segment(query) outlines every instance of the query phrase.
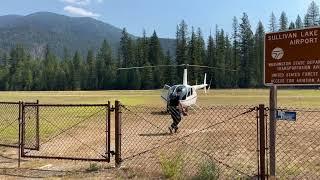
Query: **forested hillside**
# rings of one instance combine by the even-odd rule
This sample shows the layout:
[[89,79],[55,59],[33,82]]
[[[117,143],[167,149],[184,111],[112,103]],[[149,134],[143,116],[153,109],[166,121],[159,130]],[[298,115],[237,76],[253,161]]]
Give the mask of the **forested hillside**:
[[[66,48],[72,53],[79,52],[82,56],[86,56],[87,50],[90,49],[96,51],[99,47],[104,39],[106,39],[115,54],[118,49],[122,30],[109,24],[87,17],[70,17],[53,13],[45,12],[39,12],[24,16],[11,15],[5,16],[0,16],[0,53],[2,51],[8,52],[18,44],[23,45],[30,55],[35,58],[44,57],[44,51],[47,45],[49,45],[52,52],[57,56],[61,58],[63,57],[64,48]],[[174,39],[160,39],[163,50],[173,49],[175,48]],[[137,39],[133,35],[129,35],[134,39]]]
[[39,59],[32,58],[29,51],[23,46],[19,45],[11,49],[9,53],[2,53],[0,67],[0,90],[85,90],[108,89],[149,89],[160,88],[165,84],[182,83],[182,68],[161,68],[121,71],[117,71],[117,67],[143,66],[165,64],[193,64],[214,66],[219,69],[210,69],[189,68],[189,83],[194,84],[203,80],[203,73],[207,72],[212,88],[240,88],[259,87],[263,86],[263,69],[264,35],[266,31],[272,32],[314,26],[318,26],[320,21],[319,8],[316,3],[312,2],[304,16],[297,15],[297,19],[289,20],[284,11],[279,18],[270,12],[270,22],[265,27],[260,21],[256,29],[252,29],[248,15],[244,12],[241,18],[233,17],[233,29],[232,33],[226,33],[223,29],[216,27],[215,31],[208,37],[203,37],[201,29],[188,26],[183,20],[177,27],[174,54],[163,50],[156,32],[149,38],[144,32],[139,38],[132,37],[124,28],[120,34],[119,47],[115,54],[110,41],[101,39],[98,49],[88,47],[85,57],[80,50],[72,54],[68,46],[63,49],[62,57],[58,56],[50,45],[44,46],[44,57]]

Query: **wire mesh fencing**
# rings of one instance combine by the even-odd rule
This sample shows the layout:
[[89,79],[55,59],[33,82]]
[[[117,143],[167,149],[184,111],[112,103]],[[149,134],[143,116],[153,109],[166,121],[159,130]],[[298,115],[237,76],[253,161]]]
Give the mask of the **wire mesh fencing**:
[[258,146],[258,112],[256,107],[252,106],[221,106],[203,107],[195,112],[191,110],[188,115],[183,117],[177,133],[171,134],[168,128],[172,122],[170,114],[163,108],[159,107],[137,106],[122,106],[122,145],[121,149],[123,165],[127,167],[148,172],[149,173],[162,174],[169,176],[197,177],[202,178],[208,174],[214,178],[228,179],[229,178],[251,178],[257,176],[258,172],[259,157]]
[[[23,108],[22,137],[22,157],[24,157],[58,159],[83,160],[92,161],[109,161],[109,150],[110,126],[109,128],[110,120],[108,114],[109,108],[109,104],[87,105],[53,105],[31,104],[25,104]],[[26,149],[23,147],[35,147],[35,149]],[[38,123],[38,130],[33,127]],[[40,138],[37,140],[38,135]]]
[[290,108],[278,108],[286,111],[296,111],[296,121],[283,121],[279,120],[277,121],[276,138],[276,176],[281,179],[319,179],[320,175],[320,130],[319,132],[320,124],[320,110],[318,109],[298,108],[300,109]]
[[21,106],[19,102],[0,102],[0,146],[11,147],[18,147],[19,139],[19,114],[20,108]]

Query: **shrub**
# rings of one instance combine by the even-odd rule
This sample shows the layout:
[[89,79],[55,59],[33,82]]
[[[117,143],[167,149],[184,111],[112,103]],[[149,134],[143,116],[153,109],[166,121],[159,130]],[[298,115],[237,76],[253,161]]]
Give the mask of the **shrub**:
[[182,155],[178,155],[173,157],[170,157],[172,158],[162,155],[160,157],[160,163],[162,172],[166,178],[176,180],[181,178],[183,169],[183,160],[181,156]]
[[199,171],[197,176],[196,179],[203,180],[217,180],[219,177],[219,169],[214,162],[209,161],[205,161],[204,163],[200,165]]
[[95,163],[90,163],[89,169],[88,167],[86,170],[88,172],[92,172],[97,171],[102,167],[100,167]]

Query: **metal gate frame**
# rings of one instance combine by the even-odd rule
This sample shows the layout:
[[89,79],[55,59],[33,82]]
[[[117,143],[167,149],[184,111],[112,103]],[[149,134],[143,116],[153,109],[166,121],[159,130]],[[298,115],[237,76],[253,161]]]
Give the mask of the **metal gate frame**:
[[[15,105],[19,105],[18,108],[19,108],[18,113],[18,118],[16,119],[18,121],[17,134],[18,134],[17,145],[4,144],[0,143],[0,146],[4,147],[13,148],[20,148],[21,140],[21,130],[22,114],[22,110],[23,102],[19,101],[20,102],[0,102],[0,104]],[[36,120],[36,131],[39,132],[39,109],[37,109]],[[33,150],[38,150],[39,148],[39,146],[34,147],[36,148],[29,147],[25,147],[26,149]],[[36,105],[34,104],[39,104],[39,100],[35,101],[37,102],[27,102],[24,104],[31,104]],[[39,141],[39,133],[37,133],[36,140],[38,144]],[[15,120],[12,120],[13,123]]]
[[[21,112],[21,127],[20,125],[21,131],[21,141],[20,146],[21,144],[20,151],[21,157],[26,158],[48,159],[72,160],[85,161],[109,162],[110,162],[110,145],[111,137],[110,139],[111,125],[111,118],[110,113],[114,110],[110,105],[110,101],[108,101],[108,104],[32,104],[22,103]],[[106,154],[105,158],[84,158],[70,157],[64,156],[66,157],[48,156],[42,156],[30,155],[26,154],[25,149],[29,149],[25,145],[25,139],[26,131],[25,127],[26,123],[25,118],[26,111],[25,113],[25,108],[32,105],[37,107],[37,122],[38,120],[37,127],[38,129],[36,133],[40,137],[39,130],[39,107],[89,107],[96,106],[96,107],[100,106],[100,107],[104,106],[106,109],[105,120],[106,118],[105,125],[105,133],[106,142],[105,147],[106,149],[105,154]],[[40,138],[39,138],[37,142],[38,147],[36,149],[32,149],[30,150],[35,150],[40,151]]]
[[[260,180],[264,180],[268,178],[268,165],[267,167],[268,159],[266,151],[267,150],[268,150],[267,146],[268,140],[268,121],[266,121],[266,111],[268,111],[268,107],[267,109],[264,104],[259,104],[259,106],[257,106],[253,109],[256,111],[256,128],[257,136],[256,134],[257,140],[257,148],[256,146],[257,154],[258,158],[257,177]],[[121,149],[122,143],[122,120],[121,116],[122,112],[122,105],[120,101],[115,101],[115,156],[115,163],[116,167],[121,167],[121,164],[123,160],[121,154],[122,154]]]

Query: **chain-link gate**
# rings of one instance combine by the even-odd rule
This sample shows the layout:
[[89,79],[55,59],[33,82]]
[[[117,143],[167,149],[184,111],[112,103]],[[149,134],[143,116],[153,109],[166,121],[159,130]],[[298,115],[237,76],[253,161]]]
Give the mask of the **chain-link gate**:
[[[81,104],[77,105],[73,104],[68,105],[64,104],[23,104],[22,108],[21,145],[21,156],[27,158],[65,159],[70,160],[97,161],[110,161],[110,111],[112,110],[110,107],[110,103],[106,104]],[[34,147],[34,149],[28,149],[25,147]],[[39,127],[37,129],[31,128],[37,126]]]
[[197,176],[204,168],[209,167],[214,171],[216,177],[224,179],[227,178],[244,178],[261,177],[262,180],[266,174],[265,163],[265,144],[266,140],[264,107],[236,106],[222,106],[202,107],[195,112],[190,112],[188,116],[183,117],[178,134],[170,134],[168,128],[172,120],[169,114],[161,107],[137,106],[121,106],[120,115],[121,113],[120,123],[121,131],[115,134],[120,136],[121,162],[127,167],[150,173],[159,173],[164,167],[166,163],[170,162],[181,163],[181,167],[184,171],[184,176]]
[[21,103],[17,102],[0,102],[0,146],[9,147],[16,147],[16,149],[19,145],[19,122],[21,110]]
[[[0,146],[7,147],[15,148],[19,148],[20,140],[20,124],[22,117],[21,118],[22,112],[22,102],[0,102]],[[35,120],[36,120],[32,127],[30,125],[30,128],[32,128],[36,131],[38,131],[38,117],[36,113],[35,114]],[[25,148],[30,149],[36,149],[39,147],[31,146],[25,146]],[[34,142],[35,144],[38,140],[40,135],[35,135]],[[25,104],[37,104],[40,102],[38,101],[34,102],[28,102]],[[39,111],[36,108],[35,112]]]

